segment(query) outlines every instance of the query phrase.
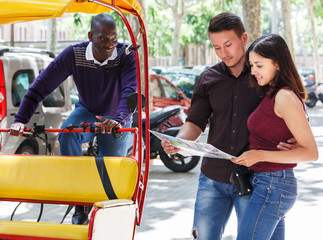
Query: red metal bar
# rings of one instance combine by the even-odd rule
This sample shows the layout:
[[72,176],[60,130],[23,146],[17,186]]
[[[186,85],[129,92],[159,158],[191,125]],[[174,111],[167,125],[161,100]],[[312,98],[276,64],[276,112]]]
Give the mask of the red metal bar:
[[[84,128],[75,128],[70,130],[68,129],[44,129],[44,132],[48,132],[65,133],[70,133],[87,132],[91,132],[92,130],[88,128],[82,129]],[[137,128],[119,128],[118,127],[117,132],[137,132]],[[0,132],[8,132],[11,130],[8,128],[4,129],[0,129]],[[97,133],[101,133],[100,128],[94,128],[94,132]],[[25,129],[24,132],[29,133],[33,131],[35,129]]]
[[[137,137],[137,131],[134,132],[133,148],[132,156],[131,156],[134,160],[135,158],[137,146],[137,139],[138,135]],[[137,162],[138,162],[138,161],[136,158]]]
[[92,239],[93,231],[94,219],[95,215],[100,208],[95,207],[92,212],[89,220],[89,225],[88,236],[87,240],[91,240]]
[[[139,206],[139,216],[138,223],[136,224],[140,225],[141,221],[144,202],[146,192],[147,188],[149,174],[150,152],[150,134],[149,130],[150,124],[149,112],[150,114],[149,105],[147,103],[145,115],[146,114],[145,122],[146,130],[145,128],[146,142],[146,154],[145,169],[145,173],[143,181],[143,185],[142,198],[140,202],[138,202]],[[138,15],[137,14],[138,20],[143,31],[141,32],[143,39],[144,61],[144,69],[145,91],[145,95],[149,100],[149,84],[148,63],[148,52],[147,37],[145,27],[142,18]]]

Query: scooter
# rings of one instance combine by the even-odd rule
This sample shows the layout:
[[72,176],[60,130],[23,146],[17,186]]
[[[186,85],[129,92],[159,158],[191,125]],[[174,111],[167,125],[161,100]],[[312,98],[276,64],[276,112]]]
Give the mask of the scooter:
[[[199,162],[201,156],[184,156],[180,154],[176,154],[170,155],[166,153],[161,145],[161,140],[154,135],[150,133],[150,159],[154,159],[159,156],[164,165],[171,170],[175,172],[187,172],[194,168]],[[164,134],[172,136],[176,136],[180,130],[180,126],[175,126],[168,120],[172,117],[176,116],[184,123],[186,115],[183,111],[182,106],[176,105],[172,105],[164,108],[162,110],[150,113],[150,129],[154,131],[160,132]],[[137,118],[134,114],[133,121],[133,127],[137,127]],[[143,119],[141,124],[145,125],[145,119]],[[166,127],[166,130],[162,130],[162,126]],[[142,134],[144,139],[146,137]],[[143,129],[145,128],[143,125]]]
[[313,108],[319,100],[323,103],[323,84],[318,84],[320,85],[314,85],[306,87],[306,92],[307,90],[308,97],[305,101],[306,106],[310,108]]

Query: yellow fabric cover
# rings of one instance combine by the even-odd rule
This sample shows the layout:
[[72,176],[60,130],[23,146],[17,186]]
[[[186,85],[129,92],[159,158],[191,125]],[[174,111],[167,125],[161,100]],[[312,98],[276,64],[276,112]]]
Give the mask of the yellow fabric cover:
[[[97,4],[92,2],[88,2],[84,0],[13,0],[0,0],[0,24],[5,24],[14,23],[37,20],[50,18],[54,18],[62,16],[66,12],[71,13],[78,12],[98,14],[99,13],[110,11],[111,9]],[[115,0],[115,6],[125,13],[131,13],[135,15],[137,14],[141,16],[142,14],[141,6],[139,4],[136,0]],[[101,0],[111,5],[112,0]]]
[[0,233],[3,234],[21,235],[25,236],[48,237],[56,238],[69,239],[86,240],[88,236],[88,225],[79,225],[63,224],[53,223],[33,222],[13,221],[9,221],[1,222],[0,220]]
[[[0,198],[58,201],[91,203],[108,200],[108,198],[105,192],[99,175],[94,157],[74,156],[58,156],[26,155],[0,155]],[[107,169],[110,180],[116,195],[120,199],[132,199],[135,190],[138,173],[138,166],[136,160],[126,157],[104,157],[104,161]]]

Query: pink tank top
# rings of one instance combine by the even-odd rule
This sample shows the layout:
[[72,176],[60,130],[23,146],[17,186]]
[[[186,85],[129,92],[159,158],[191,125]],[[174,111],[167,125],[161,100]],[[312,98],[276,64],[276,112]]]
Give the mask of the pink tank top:
[[[271,99],[266,95],[263,100],[251,115],[249,116],[247,124],[250,132],[249,141],[250,145],[250,149],[260,150],[264,150],[279,151],[276,146],[281,142],[287,142],[287,140],[293,137],[292,133],[290,131],[282,118],[276,115],[274,111],[274,105],[275,97],[279,90],[278,90]],[[264,162],[259,162],[250,167],[253,170],[262,172],[281,171],[279,170],[291,169],[297,166],[297,164],[284,164]],[[301,97],[297,94],[301,101]]]

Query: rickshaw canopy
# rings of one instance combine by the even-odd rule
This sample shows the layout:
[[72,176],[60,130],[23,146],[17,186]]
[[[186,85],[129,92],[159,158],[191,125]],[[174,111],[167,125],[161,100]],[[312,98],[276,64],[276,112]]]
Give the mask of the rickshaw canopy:
[[[78,12],[92,14],[96,14],[104,12],[110,11],[111,9],[94,3],[89,0],[0,0],[1,5],[0,12],[0,24],[9,24],[44,19],[61,17],[65,13],[74,13]],[[141,7],[136,0],[103,0],[101,1],[113,5],[119,9],[124,13],[128,13],[141,16],[142,12]]]

